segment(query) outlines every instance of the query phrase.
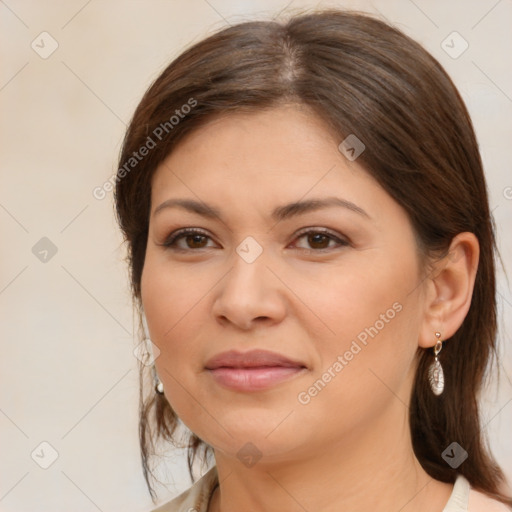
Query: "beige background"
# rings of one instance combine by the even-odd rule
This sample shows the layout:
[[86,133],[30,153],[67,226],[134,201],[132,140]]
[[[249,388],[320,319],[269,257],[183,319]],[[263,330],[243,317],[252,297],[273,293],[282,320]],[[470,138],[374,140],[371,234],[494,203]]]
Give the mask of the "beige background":
[[[190,0],[116,0],[32,1],[0,0],[1,65],[0,69],[1,149],[0,227],[2,254],[0,266],[0,318],[1,340],[0,377],[0,511],[144,511],[152,508],[141,474],[137,435],[137,379],[133,322],[120,236],[115,225],[111,192],[102,202],[91,195],[116,169],[116,159],[125,127],[142,93],[163,67],[186,46],[223,25],[254,17],[272,17],[288,5],[287,12],[303,7],[338,5],[380,14],[420,42],[447,68],[469,106],[482,150],[503,259],[509,273],[512,269],[512,176],[510,171],[512,131],[512,70],[510,66],[512,7],[511,0],[453,1],[398,0],[346,2]],[[510,433],[512,415],[511,354],[512,294],[501,271],[499,289],[501,350],[504,356],[501,382],[486,397],[485,422],[496,457],[512,479],[512,440]],[[164,467],[170,483],[168,490],[161,489],[161,502],[190,485],[181,454],[175,453]],[[456,59],[448,55],[440,44],[455,30],[470,44],[467,50]],[[51,463],[54,449],[59,455],[46,470],[39,466]],[[48,241],[38,242],[46,236],[58,251],[53,255]],[[53,44],[59,47],[48,56]]]

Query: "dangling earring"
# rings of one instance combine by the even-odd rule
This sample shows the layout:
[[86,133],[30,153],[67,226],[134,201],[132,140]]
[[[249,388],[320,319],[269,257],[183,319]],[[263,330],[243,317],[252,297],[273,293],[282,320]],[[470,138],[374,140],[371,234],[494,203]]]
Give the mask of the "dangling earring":
[[152,368],[152,369],[154,381],[154,388],[156,393],[160,395],[164,395],[164,388],[163,384],[159,378],[159,377],[156,370],[156,366],[154,364]]
[[428,371],[428,377],[431,388],[434,395],[439,396],[443,392],[444,388],[444,373],[441,364],[438,359],[438,355],[442,348],[443,343],[441,339],[441,333],[436,332],[437,341],[434,347],[434,360],[431,364]]

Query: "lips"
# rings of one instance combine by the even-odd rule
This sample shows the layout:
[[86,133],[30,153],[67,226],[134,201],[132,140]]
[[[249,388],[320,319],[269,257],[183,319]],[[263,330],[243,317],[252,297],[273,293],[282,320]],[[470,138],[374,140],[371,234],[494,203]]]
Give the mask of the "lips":
[[205,368],[212,376],[216,382],[225,387],[239,391],[256,391],[268,388],[306,371],[306,366],[302,362],[294,360],[280,354],[263,350],[255,350],[243,353],[235,351],[224,352],[213,357],[206,363]]
[[233,351],[225,352],[217,355],[210,359],[205,365],[206,369],[216,369],[221,367],[238,368],[273,367],[306,367],[303,363],[290,359],[280,354],[263,350],[254,350],[244,353]]

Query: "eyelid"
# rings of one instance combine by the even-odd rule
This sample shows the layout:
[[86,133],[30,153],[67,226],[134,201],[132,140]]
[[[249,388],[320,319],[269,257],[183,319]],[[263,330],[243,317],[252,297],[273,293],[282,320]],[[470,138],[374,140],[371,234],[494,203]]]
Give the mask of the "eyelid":
[[[339,244],[339,246],[345,246],[350,245],[350,240],[345,236],[337,233],[325,227],[320,227],[311,226],[303,228],[294,234],[294,239],[298,239],[305,235],[310,233],[321,234],[329,236],[333,240]],[[340,247],[333,248],[315,249],[310,249],[298,248],[307,251],[313,251],[317,253],[327,252]]]
[[158,244],[167,248],[173,248],[176,250],[194,250],[192,249],[184,249],[173,247],[171,245],[181,237],[195,234],[204,236],[211,239],[212,238],[207,232],[200,228],[190,227],[182,228],[175,231],[168,235],[162,243]]
[[299,237],[310,232],[326,234],[340,241],[349,241],[344,236],[333,231],[328,228],[323,227],[307,226],[309,227],[302,228],[294,234],[295,237]]

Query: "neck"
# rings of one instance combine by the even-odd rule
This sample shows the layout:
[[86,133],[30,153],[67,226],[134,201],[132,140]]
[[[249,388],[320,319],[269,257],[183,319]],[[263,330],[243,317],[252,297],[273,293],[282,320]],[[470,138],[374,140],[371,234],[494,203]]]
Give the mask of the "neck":
[[301,458],[275,463],[263,463],[264,457],[251,468],[241,467],[240,460],[215,452],[220,485],[213,497],[209,511],[214,512],[229,512],[248,510],[271,512],[284,510],[336,512],[347,510],[355,512],[385,511],[416,512],[441,512],[450,496],[452,486],[432,479],[422,468],[413,453],[407,418],[407,409],[396,400],[395,409],[372,423],[371,428],[359,428],[336,444],[330,444],[325,450],[317,449]]

